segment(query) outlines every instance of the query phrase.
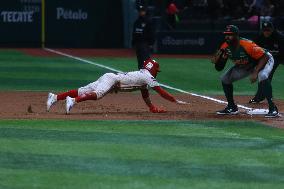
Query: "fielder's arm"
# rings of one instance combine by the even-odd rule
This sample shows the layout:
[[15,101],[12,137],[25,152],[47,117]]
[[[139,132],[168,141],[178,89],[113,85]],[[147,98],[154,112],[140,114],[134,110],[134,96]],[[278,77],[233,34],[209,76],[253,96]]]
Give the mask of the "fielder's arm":
[[228,54],[226,50],[224,49],[219,49],[213,56],[211,59],[211,62],[215,65],[215,69],[218,71],[222,71],[224,68],[228,59]]

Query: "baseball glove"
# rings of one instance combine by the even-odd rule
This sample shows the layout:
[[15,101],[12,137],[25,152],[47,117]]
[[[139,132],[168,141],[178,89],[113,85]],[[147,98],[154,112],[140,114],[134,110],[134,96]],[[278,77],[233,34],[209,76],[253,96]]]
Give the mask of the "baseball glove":
[[215,69],[218,71],[222,71],[224,68],[228,59],[228,52],[224,49],[219,49],[216,53],[211,59],[211,61],[214,65],[215,63]]

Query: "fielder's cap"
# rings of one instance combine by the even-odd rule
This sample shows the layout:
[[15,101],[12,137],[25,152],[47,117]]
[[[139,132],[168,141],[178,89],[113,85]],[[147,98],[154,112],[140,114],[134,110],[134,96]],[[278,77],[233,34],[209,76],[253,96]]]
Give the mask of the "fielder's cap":
[[238,35],[239,34],[239,30],[237,26],[233,25],[227,25],[225,31],[224,30],[223,34],[227,34],[231,35],[235,34]]
[[274,27],[273,23],[269,21],[266,21],[262,23],[262,30],[265,30],[263,31],[267,30],[271,30],[272,29],[273,31]]

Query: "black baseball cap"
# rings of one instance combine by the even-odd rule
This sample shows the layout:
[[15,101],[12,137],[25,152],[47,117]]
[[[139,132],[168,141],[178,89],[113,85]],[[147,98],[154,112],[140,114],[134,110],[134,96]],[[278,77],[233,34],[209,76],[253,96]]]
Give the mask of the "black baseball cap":
[[235,35],[233,34],[238,35],[239,33],[239,28],[237,26],[233,25],[227,25],[225,31],[224,30],[223,34],[231,35]]
[[265,30],[263,31],[268,30],[273,30],[274,28],[274,27],[273,23],[269,21],[266,21],[262,23],[262,30]]

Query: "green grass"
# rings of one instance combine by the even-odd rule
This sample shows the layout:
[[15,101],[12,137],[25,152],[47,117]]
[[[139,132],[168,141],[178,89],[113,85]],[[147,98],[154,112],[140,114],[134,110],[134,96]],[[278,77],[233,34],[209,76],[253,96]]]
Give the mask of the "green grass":
[[[64,57],[32,57],[16,51],[10,50],[2,50],[0,53],[0,90],[26,90],[59,91],[71,89],[85,85],[95,80],[104,73],[110,71]],[[166,58],[159,58],[158,61],[160,62],[162,71],[158,76],[158,80],[162,83],[178,88],[192,92],[208,95],[223,95],[220,80],[221,73],[217,72],[208,59],[188,59]],[[89,60],[118,69],[125,71],[131,71],[137,68],[136,58],[89,58]],[[274,97],[284,99],[284,89],[282,79],[284,72],[283,66],[279,66],[273,81]],[[256,90],[256,84],[250,84],[249,79],[247,78],[235,83],[235,94],[242,95],[253,95]]]
[[0,122],[0,188],[104,188],[186,188],[191,187],[198,188],[284,188],[284,131],[274,128],[267,127],[261,124],[252,122],[238,122],[170,121],[51,121],[8,120]]
[[1,84],[0,86],[0,90],[41,90],[45,91],[50,90],[56,90],[58,91],[76,88],[87,84],[90,82],[95,80],[104,73],[106,72],[106,70],[86,64],[81,64],[74,60],[62,57],[51,58],[45,57],[34,57],[23,54],[19,52],[13,51],[0,51],[0,80]]

